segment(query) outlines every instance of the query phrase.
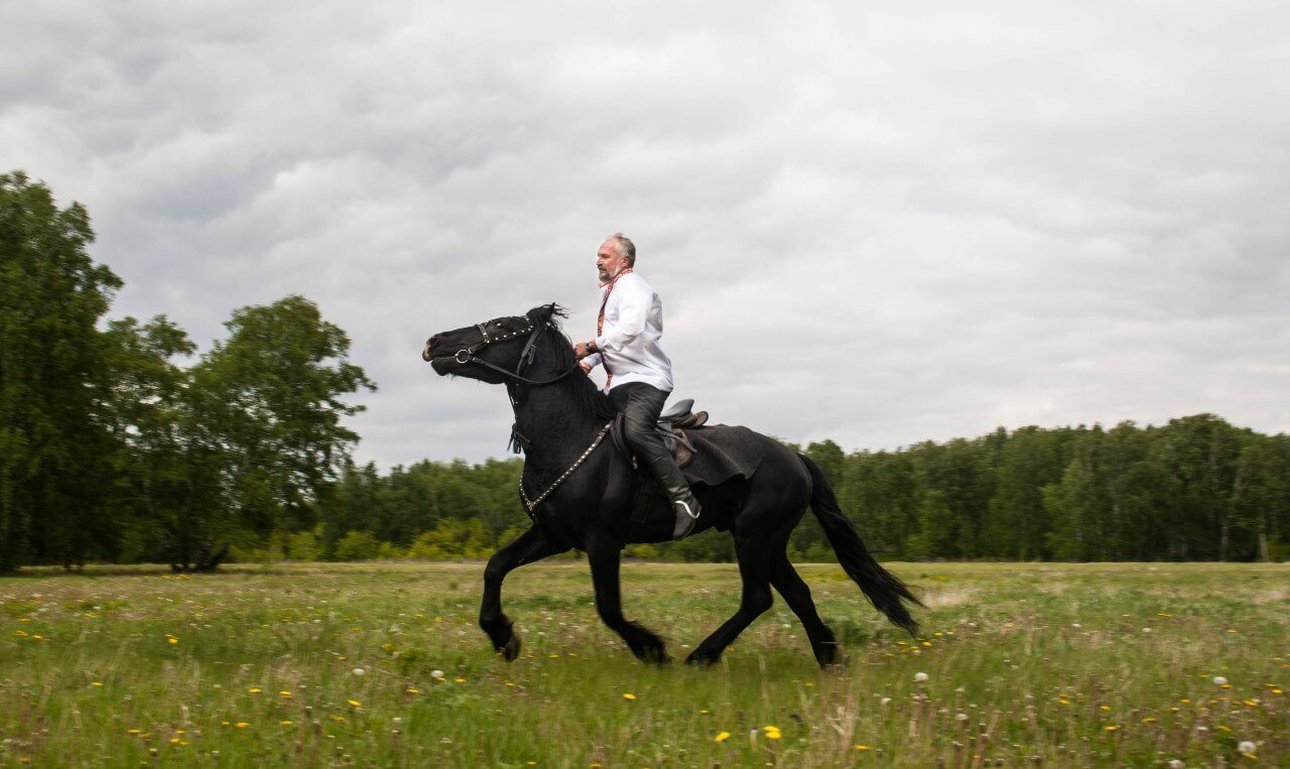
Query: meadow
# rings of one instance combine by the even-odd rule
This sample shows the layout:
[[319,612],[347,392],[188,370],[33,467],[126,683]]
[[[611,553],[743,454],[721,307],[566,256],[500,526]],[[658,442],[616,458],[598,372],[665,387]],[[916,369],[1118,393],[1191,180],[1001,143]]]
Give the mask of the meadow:
[[[637,661],[595,615],[586,563],[564,560],[524,567],[509,577],[503,601],[525,645],[515,663],[498,660],[475,623],[482,582],[482,563],[396,563],[233,566],[212,575],[179,575],[158,567],[90,567],[80,574],[33,570],[0,580],[0,767],[142,767],[450,766],[457,767],[981,767],[985,766],[1290,767],[1290,566],[1283,564],[1039,564],[887,563],[923,600],[923,635],[915,639],[884,622],[835,563],[801,566],[825,619],[844,639],[848,662],[838,669],[818,669],[799,624],[780,599],[711,669],[648,666]],[[629,563],[622,569],[627,616],[663,633],[678,660],[731,613],[738,597],[734,565]]]

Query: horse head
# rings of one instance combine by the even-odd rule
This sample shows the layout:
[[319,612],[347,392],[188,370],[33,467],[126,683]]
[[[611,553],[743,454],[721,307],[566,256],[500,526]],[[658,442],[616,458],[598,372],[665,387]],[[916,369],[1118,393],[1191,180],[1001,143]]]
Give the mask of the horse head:
[[456,375],[496,384],[519,378],[526,365],[532,362],[537,340],[548,328],[559,329],[555,319],[566,314],[556,303],[536,307],[521,316],[503,316],[472,325],[431,335],[423,347],[422,356],[439,375]]

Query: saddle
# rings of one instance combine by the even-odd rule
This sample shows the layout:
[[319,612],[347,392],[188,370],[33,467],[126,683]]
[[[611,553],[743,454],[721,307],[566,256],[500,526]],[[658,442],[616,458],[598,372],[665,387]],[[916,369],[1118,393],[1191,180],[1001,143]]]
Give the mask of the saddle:
[[[707,422],[709,414],[705,411],[693,412],[694,400],[686,398],[679,401],[661,413],[658,419],[657,428],[663,435],[665,445],[677,463],[678,467],[683,468],[693,460],[695,453],[695,447],[683,431],[701,427]],[[624,415],[619,413],[612,424],[611,435],[616,450],[631,459],[636,468],[636,459],[624,440]]]

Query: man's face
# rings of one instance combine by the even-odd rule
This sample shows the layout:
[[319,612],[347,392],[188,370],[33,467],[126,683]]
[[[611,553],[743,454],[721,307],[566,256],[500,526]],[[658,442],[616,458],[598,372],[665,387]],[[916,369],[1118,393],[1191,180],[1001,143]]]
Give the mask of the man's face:
[[626,259],[620,255],[615,241],[611,239],[604,242],[600,247],[597,254],[596,264],[600,281],[604,282],[614,278],[627,267]]

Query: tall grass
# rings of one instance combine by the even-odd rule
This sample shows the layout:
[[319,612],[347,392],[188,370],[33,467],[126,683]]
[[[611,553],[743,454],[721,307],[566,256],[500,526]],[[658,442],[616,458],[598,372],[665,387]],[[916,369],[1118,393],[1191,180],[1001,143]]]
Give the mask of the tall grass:
[[[844,637],[849,660],[840,670],[819,671],[797,621],[781,601],[746,632],[714,670],[638,663],[596,617],[586,565],[564,562],[525,567],[509,578],[503,600],[525,644],[518,661],[497,660],[475,622],[483,565],[431,563],[253,567],[192,578],[146,569],[89,569],[81,576],[39,571],[0,581],[0,766],[382,766],[610,767],[1055,766],[1290,766],[1290,712],[1284,691],[1290,671],[1290,566],[1189,564],[887,564],[923,597],[925,638],[913,639],[883,622],[835,564],[802,567],[826,620]],[[733,565],[628,564],[622,574],[627,615],[665,634],[679,659],[734,610],[739,580]]]

